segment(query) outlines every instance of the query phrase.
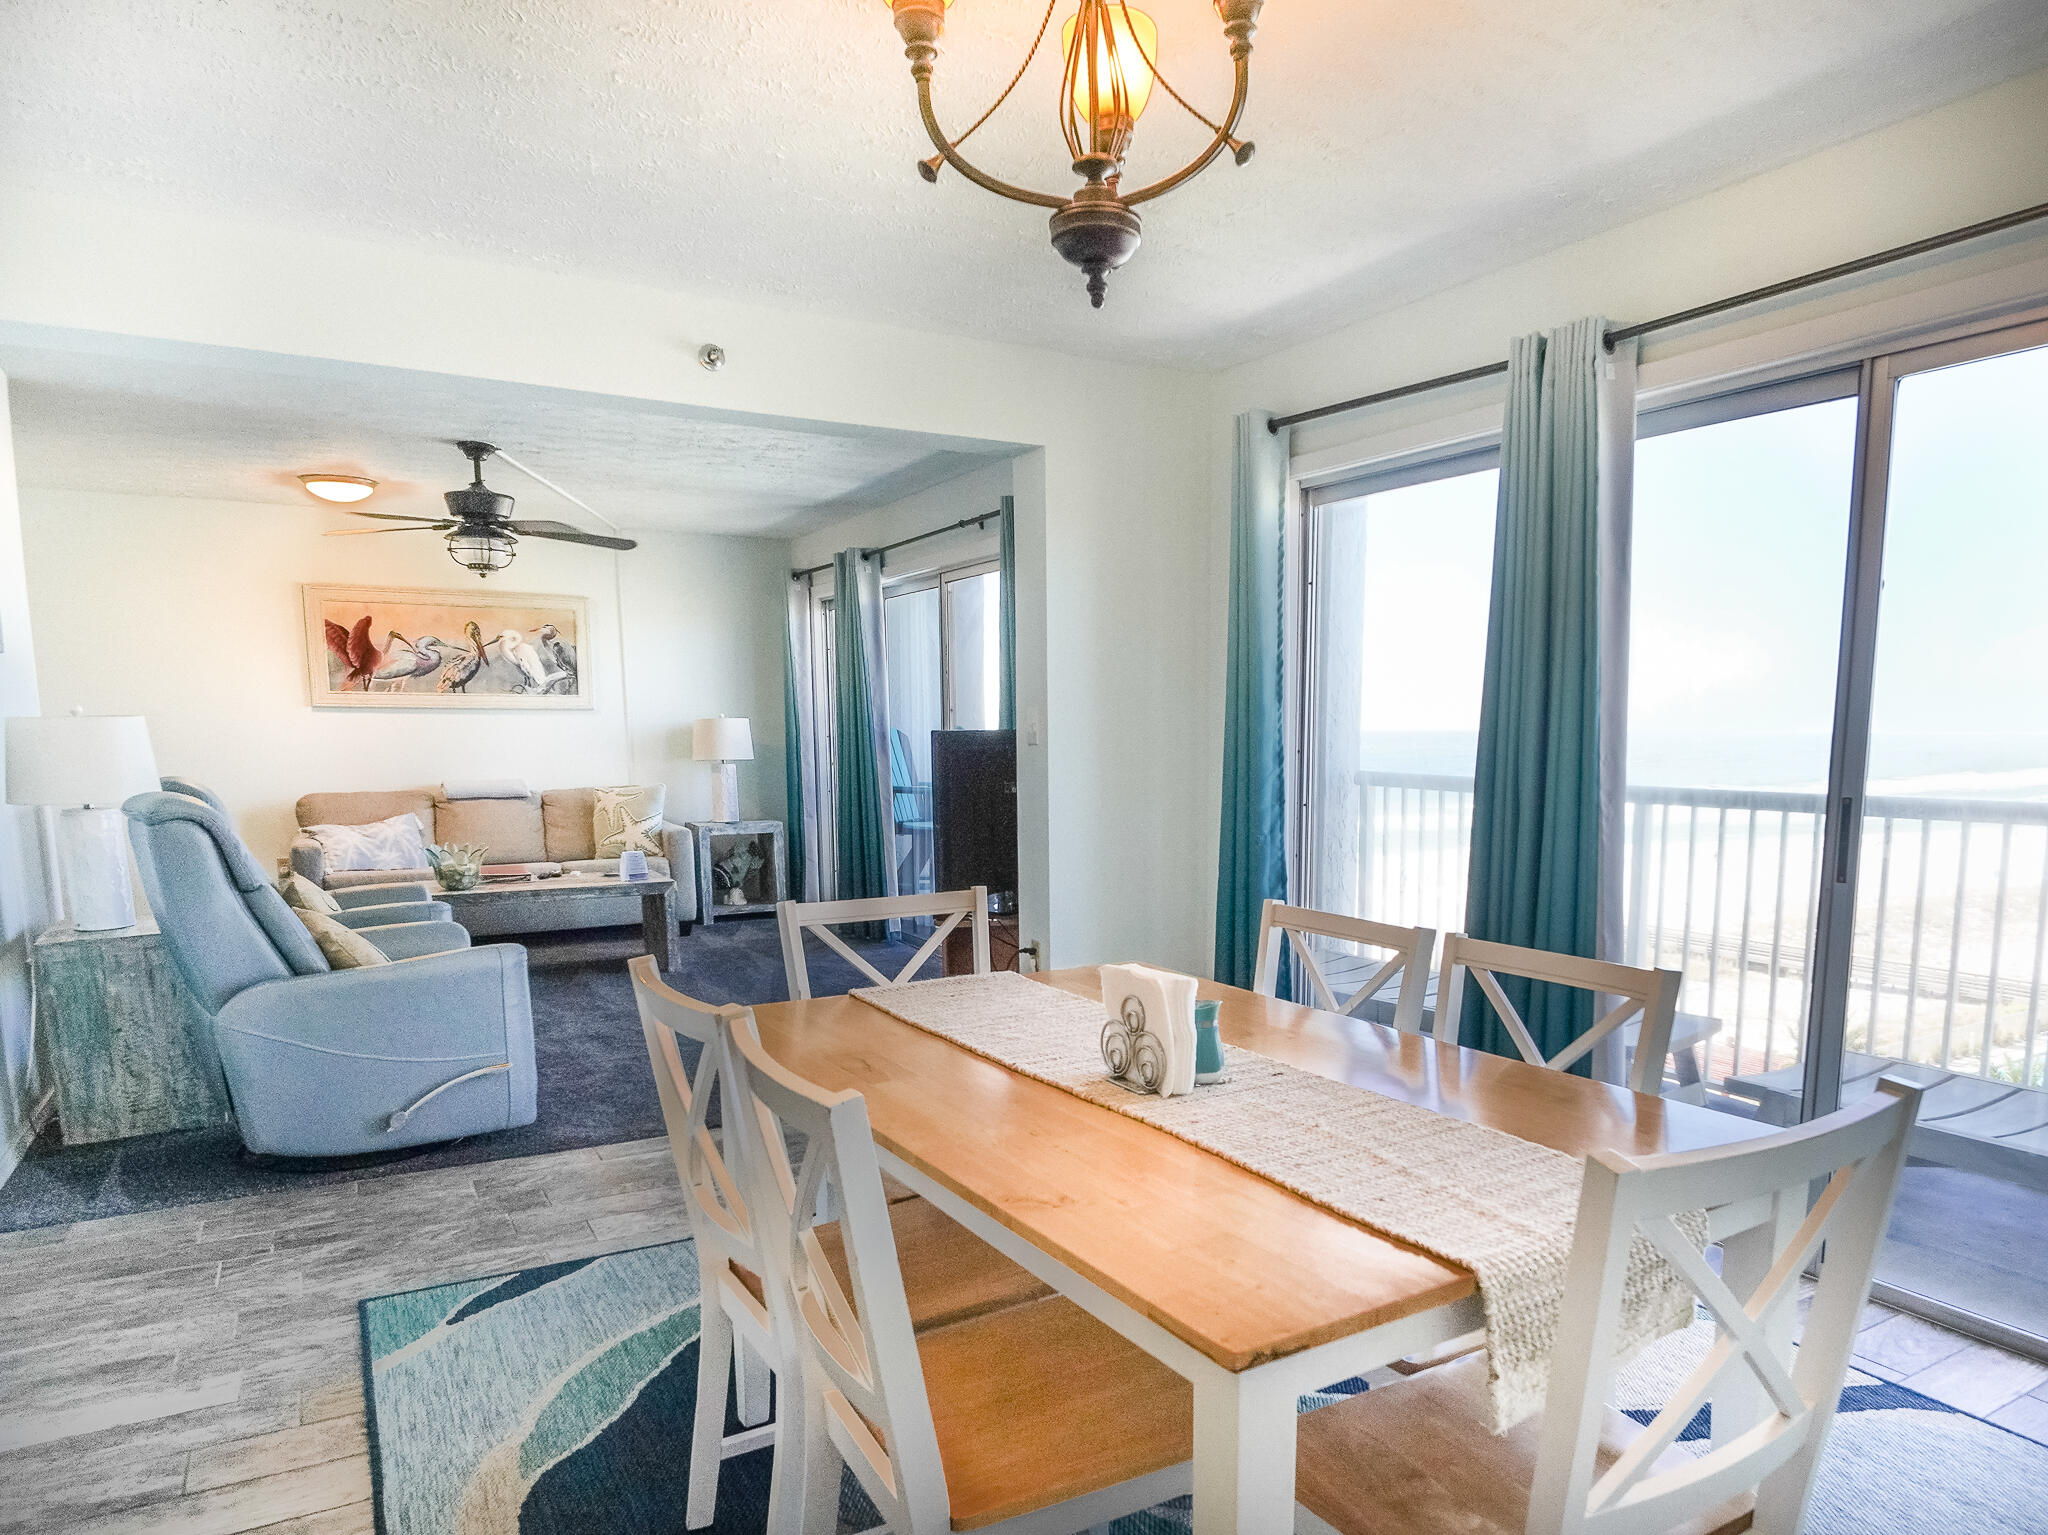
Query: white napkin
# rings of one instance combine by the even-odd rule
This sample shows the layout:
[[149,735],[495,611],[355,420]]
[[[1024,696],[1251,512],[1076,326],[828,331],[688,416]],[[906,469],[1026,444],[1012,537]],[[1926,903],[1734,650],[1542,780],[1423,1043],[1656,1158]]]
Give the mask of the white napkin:
[[[1110,1016],[1103,1038],[1105,1065],[1131,1087],[1169,1097],[1192,1093],[1195,1083],[1196,1032],[1193,1019],[1198,985],[1194,978],[1141,965],[1111,965],[1100,968],[1104,1004]],[[1125,1064],[1124,1072],[1116,1073],[1119,1058]]]

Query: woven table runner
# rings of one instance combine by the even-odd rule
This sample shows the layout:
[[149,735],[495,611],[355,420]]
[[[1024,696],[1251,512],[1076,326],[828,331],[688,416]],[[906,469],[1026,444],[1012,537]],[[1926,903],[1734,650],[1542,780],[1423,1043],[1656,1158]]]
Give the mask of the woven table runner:
[[[853,990],[860,1001],[1014,1070],[1171,1133],[1336,1213],[1458,1265],[1474,1274],[1483,1303],[1496,1430],[1505,1430],[1542,1408],[1580,1194],[1582,1163],[1562,1152],[1327,1078],[1238,1047],[1225,1046],[1226,1080],[1171,1099],[1133,1093],[1105,1078],[1099,1051],[1103,1004],[1011,972]],[[1694,1320],[1694,1300],[1689,1287],[1639,1235],[1631,1253],[1618,1351],[1621,1358]],[[1679,1224],[1703,1242],[1704,1221],[1697,1216]]]

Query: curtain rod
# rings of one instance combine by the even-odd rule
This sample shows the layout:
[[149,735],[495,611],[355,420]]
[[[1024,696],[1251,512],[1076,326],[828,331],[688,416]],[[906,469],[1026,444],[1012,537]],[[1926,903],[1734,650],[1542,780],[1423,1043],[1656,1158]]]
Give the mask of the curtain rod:
[[[1678,326],[1752,304],[2048,218],[2048,202],[1728,297],[1604,333],[1603,344],[1609,351],[1620,342]],[[1269,432],[1353,410],[1505,373],[1509,367],[1506,361],[1465,370],[1271,419]]]
[[[904,538],[882,546],[862,549],[862,554],[871,556],[885,555],[891,551],[935,537],[970,527],[979,527],[989,520],[1003,515],[1003,508],[999,507],[988,512],[964,518],[954,523]],[[807,577],[833,569],[832,562],[790,572],[793,579]]]

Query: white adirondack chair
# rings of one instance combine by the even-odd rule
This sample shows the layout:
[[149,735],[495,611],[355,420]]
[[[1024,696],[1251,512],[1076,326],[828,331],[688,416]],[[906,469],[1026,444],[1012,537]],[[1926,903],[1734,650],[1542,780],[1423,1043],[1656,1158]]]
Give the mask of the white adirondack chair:
[[[987,974],[991,971],[990,934],[986,887],[977,886],[967,890],[856,900],[803,903],[785,900],[776,907],[789,994],[794,1001],[812,998],[804,938],[809,931],[879,987],[905,984],[964,919],[972,923],[974,974]],[[934,930],[898,974],[889,978],[830,929],[836,926],[878,923],[911,918],[934,918]]]
[[[775,1063],[745,1020],[735,1020],[729,1031],[735,1083],[756,1102],[749,1158],[771,1280],[794,1309],[804,1369],[805,1465],[802,1527],[807,1535],[828,1535],[836,1526],[842,1466],[850,1467],[894,1535],[941,1535],[956,1526],[1014,1535],[1070,1535],[1191,1491],[1192,1395],[1188,1383],[1061,1297],[1048,1297],[919,1335],[913,1330],[865,1102],[856,1092],[827,1092]],[[844,1278],[827,1262],[815,1228],[820,1190],[833,1186],[849,1260]],[[792,1128],[803,1136],[802,1162],[793,1172],[777,1153]]]
[[[1724,1147],[1636,1159],[1606,1151],[1588,1157],[1545,1409],[1499,1438],[1491,1434],[1484,1358],[1468,1359],[1310,1413],[1300,1421],[1297,1527],[1322,1535],[1411,1535],[1417,1508],[1429,1508],[1436,1528],[1525,1529],[1529,1535],[1713,1535],[1748,1527],[1762,1535],[1797,1535],[1844,1380],[1917,1108],[1918,1090],[1888,1081],[1879,1096],[1797,1129]],[[1695,1291],[1717,1325],[1713,1346],[1643,1429],[1605,1407],[1630,1245],[1638,1235],[1653,1244]],[[1752,1282],[1724,1279],[1687,1240],[1673,1218],[1700,1208],[1731,1226],[1761,1214],[1769,1255],[1744,1264]],[[1673,1446],[1705,1405],[1712,1407],[1711,1449],[1694,1459]],[[1793,1345],[1800,1279],[1825,1242],[1825,1255],[1802,1337]],[[1826,1183],[1809,1208],[1809,1188]]]
[[[1392,1024],[1403,1031],[1419,1033],[1436,930],[1423,927],[1402,927],[1291,905],[1270,898],[1263,903],[1253,989],[1270,998],[1277,995],[1283,935],[1289,939],[1315,991],[1314,1007],[1350,1016],[1380,992],[1397,973],[1401,977]],[[1307,940],[1313,935],[1394,951],[1348,998],[1340,1001]]]
[[[1434,1033],[1437,1040],[1460,1043],[1461,1011],[1468,969],[1497,1012],[1526,1062],[1552,1069],[1565,1070],[1635,1018],[1642,1021],[1627,1082],[1636,1092],[1659,1095],[1670,1045],[1681,973],[1673,970],[1640,968],[1490,942],[1456,934],[1446,937],[1440,962]],[[1618,1000],[1590,1029],[1552,1056],[1546,1058],[1496,979],[1503,974],[1591,991]]]

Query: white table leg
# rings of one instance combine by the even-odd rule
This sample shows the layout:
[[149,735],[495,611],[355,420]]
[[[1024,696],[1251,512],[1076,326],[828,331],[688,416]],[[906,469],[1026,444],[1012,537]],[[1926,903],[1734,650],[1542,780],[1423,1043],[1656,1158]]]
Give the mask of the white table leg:
[[1194,1379],[1193,1472],[1193,1535],[1281,1535],[1294,1529],[1297,1391],[1277,1374],[1256,1370],[1233,1374],[1218,1369]]

